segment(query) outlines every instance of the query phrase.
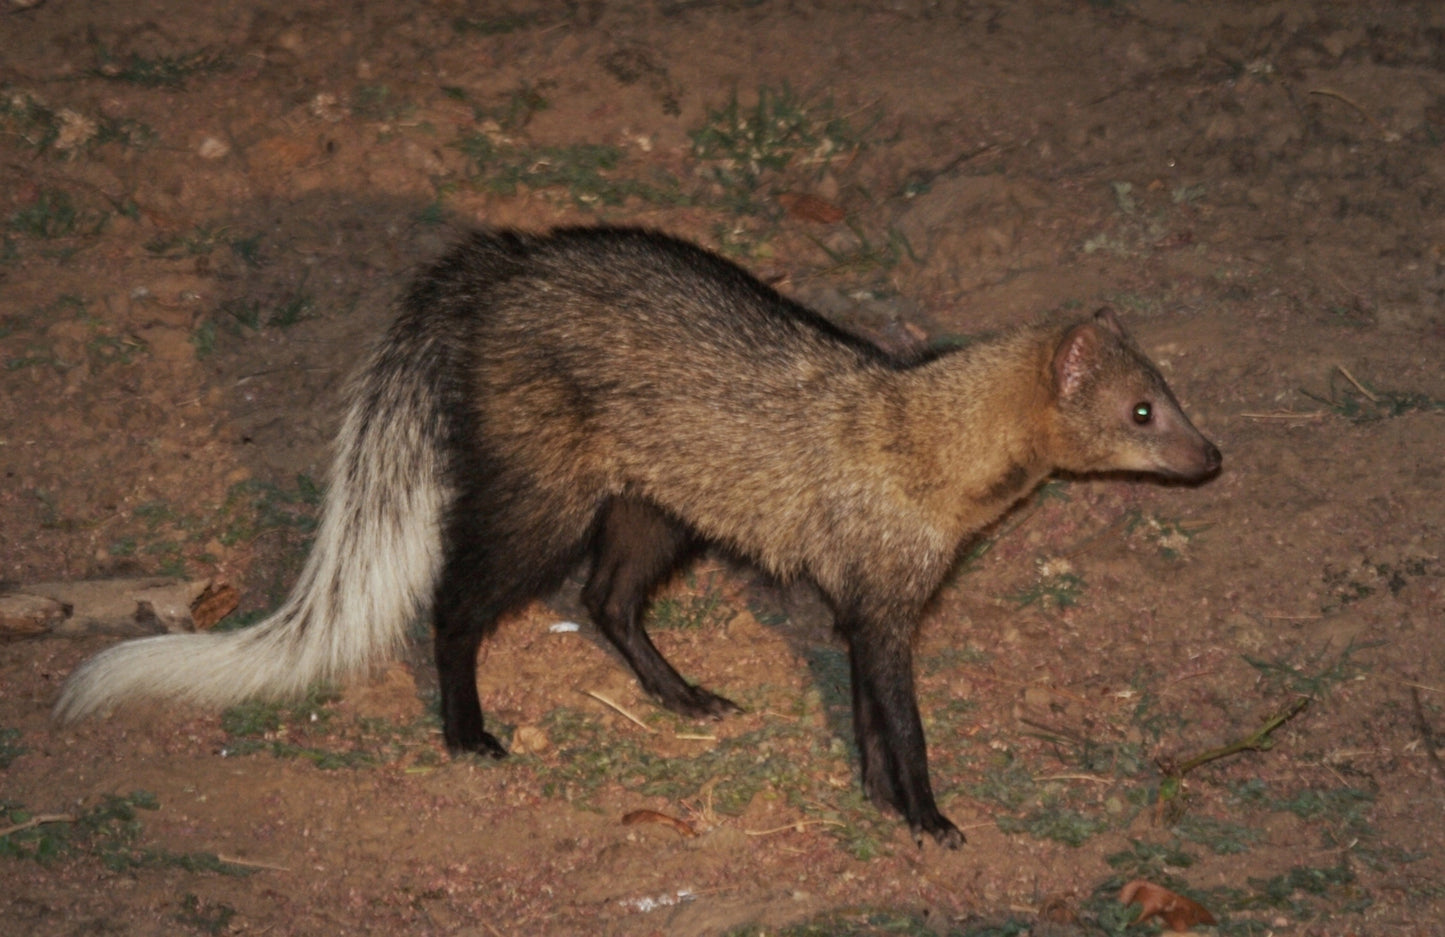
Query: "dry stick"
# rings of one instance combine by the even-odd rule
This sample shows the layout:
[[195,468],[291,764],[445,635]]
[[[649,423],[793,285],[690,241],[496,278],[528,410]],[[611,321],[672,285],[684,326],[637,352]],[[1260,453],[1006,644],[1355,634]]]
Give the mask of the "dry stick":
[[1033,782],[1064,781],[1084,781],[1102,784],[1114,784],[1116,779],[1084,774],[1061,774],[1057,775],[1037,776],[1033,778]]
[[656,733],[655,729],[647,725],[624,708],[601,694],[590,690],[580,691],[611,708],[649,733]]
[[804,827],[814,825],[845,826],[844,822],[825,819],[800,820],[785,825],[765,830],[743,830],[745,835],[758,837],[767,836],[790,831],[800,831]]
[[1269,735],[1303,710],[1310,702],[1309,697],[1302,697],[1293,704],[1289,710],[1273,717],[1252,734],[1231,744],[1203,752],[1167,771],[1167,775],[1180,779],[1190,771],[1206,763],[1246,751],[1263,751],[1272,747]]
[[1362,385],[1343,365],[1337,365],[1337,369],[1354,385],[1356,389],[1372,403],[1379,403],[1379,398]]
[[34,827],[54,823],[72,823],[78,819],[73,815],[67,814],[45,814],[37,815],[26,821],[0,830],[0,838]]
[[1398,139],[1398,135],[1388,130],[1368,111],[1361,105],[1342,93],[1329,89],[1310,89],[1309,94],[1332,98],[1340,101],[1351,107],[1367,120],[1376,131],[1389,142]]
[[217,859],[224,863],[242,867],[284,872],[291,872],[290,867],[237,858],[218,854]]
[[1445,687],[1437,686],[1404,680],[1378,674],[1370,674],[1376,679],[1432,693],[1445,693]]
[[1244,412],[1239,415],[1246,419],[1265,422],[1272,421],[1294,421],[1298,422],[1317,421],[1324,419],[1327,415],[1326,411],[1282,411],[1269,412]]

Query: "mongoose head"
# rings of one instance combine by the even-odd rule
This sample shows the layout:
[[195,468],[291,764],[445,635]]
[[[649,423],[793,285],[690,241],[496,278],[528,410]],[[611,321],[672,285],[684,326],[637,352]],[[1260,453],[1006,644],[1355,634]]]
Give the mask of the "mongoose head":
[[1051,376],[1055,392],[1053,455],[1055,467],[1074,472],[1135,471],[1197,481],[1218,470],[1222,462],[1219,450],[1199,433],[1184,413],[1161,375],[1127,336],[1112,311],[1106,308],[1066,332],[1051,360]]

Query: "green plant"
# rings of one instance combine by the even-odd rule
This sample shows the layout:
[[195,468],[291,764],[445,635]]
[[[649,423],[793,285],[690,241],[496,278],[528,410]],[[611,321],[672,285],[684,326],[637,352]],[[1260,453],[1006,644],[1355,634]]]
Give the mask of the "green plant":
[[423,765],[435,761],[431,741],[438,720],[428,715],[410,724],[396,725],[379,718],[340,719],[332,706],[340,698],[333,689],[319,685],[298,700],[248,702],[224,710],[220,725],[231,737],[224,751],[229,756],[269,755],[274,758],[307,760],[321,770],[356,769],[394,763],[404,758]]
[[1177,519],[1162,518],[1135,510],[1126,515],[1125,529],[1128,534],[1140,539],[1156,548],[1161,557],[1171,560],[1179,559],[1184,556],[1196,534],[1208,529],[1209,524],[1190,523]]
[[848,909],[830,911],[805,921],[778,928],[750,925],[727,932],[726,937],[900,937],[1020,937],[1033,933],[1036,924],[1010,916],[971,917],[966,921],[949,924],[926,918],[915,913],[888,909]]
[[1021,817],[998,816],[995,821],[999,829],[1006,833],[1027,833],[1037,838],[1052,839],[1074,847],[1082,846],[1092,836],[1109,828],[1108,821],[1068,808],[1046,805],[1032,811]]
[[77,207],[68,191],[52,187],[45,187],[40,190],[34,202],[13,212],[8,221],[9,228],[18,234],[45,239],[55,239],[96,234],[106,225],[107,215],[103,212],[87,211]]
[[1391,562],[1377,562],[1365,557],[1356,560],[1344,568],[1326,565],[1321,577],[1327,596],[1321,603],[1321,612],[1332,613],[1383,589],[1396,596],[1413,580],[1431,574],[1438,563],[1435,557],[1410,555]]
[[702,593],[695,592],[696,584],[695,579],[686,591],[675,590],[656,599],[648,610],[648,627],[660,630],[697,630],[721,626],[734,616],[736,612],[711,582]]
[[176,56],[162,55],[148,58],[135,53],[119,58],[107,47],[97,43],[94,47],[97,64],[91,71],[92,75],[105,79],[150,88],[160,88],[175,91],[183,90],[187,80],[193,76],[230,69],[230,65],[222,56],[206,49]]
[[1258,829],[1235,822],[1188,814],[1172,828],[1181,838],[1207,847],[1217,855],[1232,855],[1246,852],[1252,844],[1258,843],[1264,837]]
[[353,94],[352,107],[354,114],[364,119],[381,122],[389,122],[403,119],[415,113],[416,107],[410,102],[396,98],[390,86],[385,84],[374,84],[359,86]]
[[314,530],[316,524],[315,511],[321,501],[322,489],[313,479],[303,474],[297,474],[295,490],[288,490],[278,485],[256,480],[243,481],[232,486],[218,512],[217,523],[223,527],[219,540],[228,546],[251,539],[269,530],[285,529],[308,533]]
[[702,126],[689,132],[695,157],[704,161],[707,176],[718,188],[724,206],[738,213],[756,213],[763,206],[756,194],[766,183],[789,171],[815,176],[862,147],[862,134],[854,130],[847,119],[836,114],[831,101],[813,103],[805,101],[786,84],[779,89],[759,87],[755,104],[745,107],[735,89],[726,104],[709,111]]
[[7,768],[19,757],[30,750],[20,742],[22,734],[18,728],[0,728],[0,769]]
[[496,16],[476,18],[460,16],[454,18],[452,22],[454,29],[460,33],[474,33],[485,36],[502,35],[530,27],[538,21],[538,14],[502,14]]
[[846,223],[858,242],[855,248],[845,251],[836,250],[817,238],[812,239],[830,260],[830,266],[825,272],[830,276],[886,273],[893,270],[906,256],[918,261],[904,233],[891,226],[880,240],[873,240],[855,223],[850,220]]
[[226,709],[221,715],[221,727],[228,733],[239,738],[262,738],[280,731],[286,724],[296,722],[325,727],[334,713],[329,707],[341,698],[334,689],[326,687],[314,687],[302,699],[294,701],[255,701],[243,703]]
[[1009,599],[1022,607],[1037,604],[1042,608],[1065,609],[1078,604],[1085,585],[1083,578],[1073,570],[1072,566],[1066,559],[1039,559],[1037,566],[1037,580],[1032,586],[1009,595]]
[[549,87],[554,83],[550,82],[534,85],[524,82],[521,86],[509,93],[501,104],[493,107],[474,106],[473,111],[478,120],[493,120],[501,130],[508,133],[522,130],[530,123],[535,114],[549,109],[551,105],[542,92],[542,88]]
[[1437,412],[1445,410],[1445,399],[1435,398],[1423,393],[1402,391],[1380,391],[1357,379],[1344,367],[1338,366],[1330,375],[1329,388],[1326,394],[1318,395],[1308,391],[1301,391],[1304,395],[1324,405],[1337,415],[1354,423],[1365,423],[1393,418],[1412,412]]
[[663,177],[656,183],[641,182],[617,172],[623,160],[623,151],[615,146],[600,144],[581,144],[527,147],[500,136],[474,131],[451,143],[470,160],[472,184],[503,194],[513,194],[523,187],[533,190],[563,190],[577,206],[618,205],[631,196],[664,203],[681,201],[675,180]]
[[1355,679],[1364,669],[1354,661],[1354,655],[1360,651],[1378,646],[1380,642],[1357,644],[1351,640],[1331,661],[1324,662],[1328,648],[1322,649],[1308,659],[1304,665],[1298,666],[1284,659],[1266,660],[1245,655],[1243,659],[1258,671],[1268,687],[1275,692],[1287,692],[1309,698],[1324,698],[1338,684]]
[[182,899],[180,911],[175,915],[175,919],[181,924],[212,935],[220,934],[228,928],[236,913],[235,909],[222,903],[218,904],[203,903],[195,894],[187,893]]
[[108,117],[94,117],[68,107],[51,107],[29,92],[7,88],[0,90],[0,131],[21,141],[37,152],[62,158],[71,158],[96,147],[110,143],[137,146],[149,146],[158,138],[156,132],[143,123],[126,118]]
[[191,340],[198,358],[205,358],[214,352],[216,346],[217,332],[216,324],[213,320],[207,319],[198,323],[192,335]]
[[252,870],[228,863],[210,853],[175,853],[165,849],[139,845],[142,827],[137,811],[159,809],[159,803],[153,794],[137,789],[127,796],[111,795],[82,814],[34,814],[14,802],[0,802],[0,816],[6,817],[12,826],[0,838],[0,857],[29,860],[46,865],[64,859],[76,857],[94,857],[114,873],[143,868],[173,867],[191,871],[207,871],[231,875],[248,875]]

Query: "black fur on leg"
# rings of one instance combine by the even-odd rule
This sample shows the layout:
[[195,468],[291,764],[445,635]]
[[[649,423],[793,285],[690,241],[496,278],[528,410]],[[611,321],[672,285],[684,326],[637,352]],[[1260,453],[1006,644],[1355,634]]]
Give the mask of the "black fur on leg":
[[454,753],[473,752],[497,758],[505,757],[508,753],[499,740],[485,730],[476,681],[477,673],[476,663],[478,650],[483,636],[482,630],[443,621],[439,613],[437,620],[438,632],[435,643],[435,658],[440,682],[440,706],[446,747]]
[[[478,752],[500,758],[506,755],[505,747],[486,730],[477,687],[477,655],[481,642],[495,631],[499,618],[558,588],[583,551],[592,527],[584,512],[525,511],[543,499],[536,492],[505,484],[505,475],[477,476],[483,478],[456,499],[444,537],[446,560],[437,587],[434,607],[435,655],[439,676],[444,737],[449,750]],[[524,529],[529,516],[547,521],[546,529]]]
[[893,807],[906,819],[915,838],[921,845],[923,833],[931,835],[939,844],[954,850],[964,843],[964,835],[937,808],[929,778],[924,733],[916,702],[908,630],[882,626],[850,615],[839,620],[839,628],[849,641],[855,728],[860,754],[864,788],[876,805]]
[[613,497],[602,510],[593,541],[593,567],[582,596],[594,622],[632,668],[642,686],[670,710],[689,717],[715,717],[742,710],[733,702],[685,681],[657,649],[641,623],[650,594],[697,548],[692,533],[652,505],[641,500]]

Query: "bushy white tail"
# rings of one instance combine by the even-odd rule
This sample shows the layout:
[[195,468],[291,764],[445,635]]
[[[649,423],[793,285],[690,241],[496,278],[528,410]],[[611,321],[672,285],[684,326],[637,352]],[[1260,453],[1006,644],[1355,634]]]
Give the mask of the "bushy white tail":
[[274,615],[253,627],[231,633],[167,635],[124,642],[85,662],[69,679],[53,712],[57,721],[73,720],[137,698],[170,698],[217,708],[254,698],[296,696],[318,681],[340,681],[395,656],[413,620],[429,609],[442,559],[441,520],[449,496],[442,475],[442,432],[426,372],[395,361],[395,342],[382,348],[362,377],[337,441],[337,451],[315,543],[298,581],[285,603]]

